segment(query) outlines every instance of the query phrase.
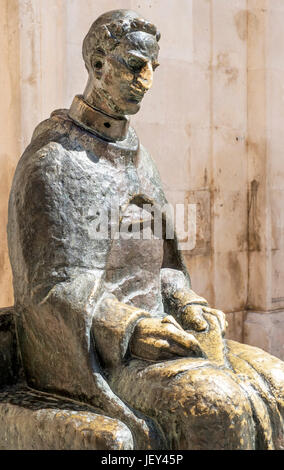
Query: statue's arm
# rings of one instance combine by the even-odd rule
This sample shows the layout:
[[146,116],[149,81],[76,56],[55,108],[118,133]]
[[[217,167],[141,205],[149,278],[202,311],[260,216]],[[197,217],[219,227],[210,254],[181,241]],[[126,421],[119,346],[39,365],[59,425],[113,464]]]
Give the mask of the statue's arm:
[[143,359],[155,361],[165,359],[169,359],[175,356],[205,356],[202,351],[198,342],[192,335],[185,332],[172,316],[167,316],[163,318],[153,318],[149,312],[120,302],[113,296],[106,294],[99,303],[98,301],[96,312],[93,318],[93,322],[92,331],[98,353],[105,366],[110,367],[116,367],[122,362],[134,356]]
[[[55,340],[54,335],[58,335],[56,344],[62,344],[64,349],[68,352],[73,348],[72,355],[83,355],[87,358],[93,343],[101,364],[107,368],[115,368],[133,356],[144,359],[153,360],[161,360],[179,356],[185,357],[194,355],[200,357],[204,355],[197,340],[183,330],[173,317],[167,316],[162,319],[153,318],[150,312],[122,303],[114,296],[104,290],[103,273],[85,273],[79,274],[74,273],[73,279],[62,283],[58,283],[51,289],[46,297],[34,305],[34,310],[42,317],[43,313],[46,320],[50,315],[54,315],[62,321],[60,326],[54,330],[45,329],[44,334],[48,336],[51,332]],[[67,347],[63,343],[69,338]]]
[[92,324],[92,334],[97,350],[104,365],[108,367],[115,367],[128,357],[129,353],[129,344],[136,326],[143,319],[150,317],[150,313],[146,311],[127,305],[118,301],[116,297],[110,294],[105,293],[97,303],[93,317]]

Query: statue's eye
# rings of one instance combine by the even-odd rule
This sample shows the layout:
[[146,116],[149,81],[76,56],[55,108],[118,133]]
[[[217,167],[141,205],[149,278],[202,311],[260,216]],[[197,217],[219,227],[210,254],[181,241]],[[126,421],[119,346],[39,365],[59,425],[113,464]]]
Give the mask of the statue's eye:
[[101,69],[103,65],[101,61],[99,60],[98,59],[95,63],[95,68],[99,70]]
[[127,62],[129,67],[135,72],[139,72],[145,65],[145,61],[137,57],[130,57]]

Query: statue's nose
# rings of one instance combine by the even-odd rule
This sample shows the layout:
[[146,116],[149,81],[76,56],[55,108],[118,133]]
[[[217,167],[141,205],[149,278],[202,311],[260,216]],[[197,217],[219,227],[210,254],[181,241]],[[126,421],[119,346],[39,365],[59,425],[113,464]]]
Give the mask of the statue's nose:
[[147,62],[147,63],[140,72],[138,77],[137,80],[144,89],[147,90],[151,88],[153,81],[153,70],[152,66],[150,62]]

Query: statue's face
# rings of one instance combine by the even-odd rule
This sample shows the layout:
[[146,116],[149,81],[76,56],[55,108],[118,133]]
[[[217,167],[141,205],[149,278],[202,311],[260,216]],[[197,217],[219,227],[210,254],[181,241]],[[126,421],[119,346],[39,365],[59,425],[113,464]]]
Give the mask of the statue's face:
[[108,106],[111,111],[119,114],[128,115],[137,113],[140,108],[140,103],[146,92],[151,87],[153,80],[153,72],[158,65],[158,60],[159,46],[154,36],[143,32],[134,32],[125,36],[121,42],[112,53],[108,54],[101,64],[101,73],[100,80],[97,81],[97,90]]

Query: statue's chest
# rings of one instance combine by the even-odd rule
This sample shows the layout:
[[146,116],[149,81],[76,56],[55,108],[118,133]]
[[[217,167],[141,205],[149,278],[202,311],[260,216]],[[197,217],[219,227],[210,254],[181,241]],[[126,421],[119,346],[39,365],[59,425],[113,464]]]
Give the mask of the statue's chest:
[[[81,174],[82,178],[81,184],[76,185],[89,196],[80,198],[79,204],[85,204],[82,208],[83,225],[88,236],[90,246],[95,246],[94,240],[107,240],[108,252],[105,270],[106,274],[105,283],[105,288],[114,294],[120,301],[138,306],[156,312],[161,311],[160,272],[163,260],[163,240],[159,233],[159,224],[158,228],[158,236],[155,236],[155,222],[152,209],[155,205],[159,206],[161,202],[157,196],[158,192],[153,181],[147,177],[147,168],[138,167],[130,160],[122,156],[113,162],[109,159],[103,158],[93,162],[84,158],[80,163],[82,170]],[[161,222],[158,216],[156,224]]]
[[[97,201],[106,208],[111,206],[114,202],[122,207],[126,207],[132,199],[138,196],[149,203],[159,205],[163,205],[163,195],[158,184],[148,175],[147,168],[142,166],[137,167],[133,161],[129,156],[119,155],[115,161],[113,161],[105,157],[99,158],[97,162],[90,160],[87,154],[80,160],[75,163],[81,165],[81,180],[73,183],[82,191],[86,191],[89,196],[92,195],[94,201]],[[84,184],[81,183],[84,179]]]
[[125,209],[121,210],[119,219],[118,230],[113,233],[107,262],[105,284],[106,289],[111,292],[122,302],[131,304],[150,311],[153,313],[162,312],[162,303],[160,289],[160,270],[162,266],[163,258],[163,240],[161,236],[155,235],[155,223],[160,222],[155,220],[154,214],[149,204],[143,204],[141,198],[137,203],[130,203]]

